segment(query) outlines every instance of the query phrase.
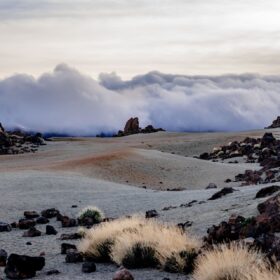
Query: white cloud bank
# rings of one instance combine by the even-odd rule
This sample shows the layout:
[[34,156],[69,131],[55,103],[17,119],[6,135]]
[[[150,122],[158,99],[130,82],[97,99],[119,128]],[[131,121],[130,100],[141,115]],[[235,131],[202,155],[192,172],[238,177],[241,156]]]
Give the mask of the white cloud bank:
[[214,131],[221,130],[228,131],[261,128],[271,123],[274,118],[280,114],[280,76],[236,75],[212,76],[188,76],[163,74],[158,72],[151,72],[145,75],[137,76],[128,81],[124,81],[115,74],[100,74],[99,82],[66,65],[62,64],[57,66],[53,72],[44,74],[37,79],[24,74],[15,75],[0,81],[0,120],[7,127],[11,128],[20,127],[27,130],[57,133],[65,133],[73,135],[92,135],[102,132],[115,132],[122,128],[126,120],[133,116],[138,116],[142,127],[149,124],[172,131]]

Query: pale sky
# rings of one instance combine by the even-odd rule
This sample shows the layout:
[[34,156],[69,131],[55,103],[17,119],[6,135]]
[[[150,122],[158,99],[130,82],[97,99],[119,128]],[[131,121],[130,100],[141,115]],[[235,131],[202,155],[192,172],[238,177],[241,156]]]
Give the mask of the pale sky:
[[245,73],[280,74],[280,0],[114,0],[0,0],[0,80],[15,73],[27,73],[37,76],[46,71],[51,71],[58,63],[66,63],[96,78],[102,72],[115,72],[123,78],[127,78],[154,70],[162,72],[191,75],[195,74],[216,75],[227,73]]

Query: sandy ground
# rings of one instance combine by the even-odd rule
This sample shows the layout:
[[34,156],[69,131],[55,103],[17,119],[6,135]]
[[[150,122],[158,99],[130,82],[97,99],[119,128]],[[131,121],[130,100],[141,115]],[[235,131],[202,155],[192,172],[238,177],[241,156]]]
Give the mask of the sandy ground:
[[[205,190],[205,186],[212,181],[220,187],[225,186],[224,180],[231,177],[249,168],[257,168],[257,166],[241,164],[216,163],[199,160],[192,157],[219,145],[224,144],[234,139],[240,140],[247,136],[262,136],[265,130],[238,133],[202,133],[198,134],[178,133],[160,133],[109,139],[67,139],[50,142],[37,153],[12,156],[1,156],[0,165],[0,221],[11,222],[18,220],[25,210],[41,210],[52,207],[58,208],[61,212],[74,217],[84,206],[95,205],[103,209],[107,217],[117,217],[134,213],[143,213],[148,210],[155,209],[159,212],[161,220],[171,223],[190,221],[194,222],[189,232],[199,237],[206,235],[206,230],[212,225],[226,219],[233,213],[241,214],[246,217],[256,214],[256,206],[261,200],[254,200],[256,192],[265,185],[235,188],[239,191],[215,201],[206,201],[216,190]],[[56,236],[45,236],[34,238],[22,238],[22,231],[17,230],[7,233],[0,233],[0,247],[11,253],[25,253],[31,255],[37,255],[44,251],[46,255],[46,267],[38,275],[37,279],[111,279],[117,266],[111,265],[97,264],[97,273],[90,275],[81,274],[81,264],[64,264],[64,257],[60,255],[60,242],[59,237],[61,233],[74,232],[76,228],[64,230],[59,223],[51,222],[60,233]],[[185,275],[170,274],[154,270],[133,270],[135,279],[162,279],[166,277],[173,279],[186,279]],[[46,271],[53,268],[61,270],[60,276],[45,276]],[[198,200],[192,207],[187,208],[179,206],[194,200]],[[181,187],[184,191],[163,191]],[[173,206],[177,208],[164,211],[163,207]],[[272,130],[276,136],[280,135],[278,130]],[[26,245],[26,241],[32,241],[32,246]],[[46,226],[37,227],[44,232]],[[79,208],[71,208],[76,204]],[[206,203],[199,204],[202,200]],[[0,277],[3,277],[1,269]]]

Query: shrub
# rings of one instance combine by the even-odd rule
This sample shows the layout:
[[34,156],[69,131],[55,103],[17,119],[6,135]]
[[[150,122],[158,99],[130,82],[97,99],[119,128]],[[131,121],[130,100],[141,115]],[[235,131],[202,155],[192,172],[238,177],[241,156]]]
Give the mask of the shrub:
[[[164,266],[168,258],[175,256],[179,265],[177,271],[183,271],[186,264],[185,257],[180,254],[182,251],[189,252],[198,248],[200,244],[197,240],[189,237],[177,227],[160,223],[154,220],[148,220],[139,216],[134,216],[130,218],[125,218],[103,223],[87,231],[85,237],[81,242],[79,246],[79,250],[86,254],[100,259],[109,258],[117,264],[132,268]],[[106,250],[100,250],[100,248],[105,249]]]
[[90,206],[85,208],[79,213],[79,217],[78,218],[80,222],[83,226],[84,223],[91,223],[95,224],[99,223],[104,219],[104,215],[102,211],[98,208],[93,206]]
[[[183,250],[190,251],[199,247],[198,241],[189,237],[177,227],[160,223],[154,220],[143,219],[141,224],[134,230],[124,232],[116,238],[114,246],[113,246],[111,255],[113,261],[120,265],[124,265],[127,259],[139,260],[139,253],[141,257],[145,256],[142,261],[142,264],[138,264],[138,267],[155,267],[158,263],[161,267],[165,267],[166,260],[176,254],[179,265],[178,271],[182,271],[181,264],[183,261],[179,254]],[[137,251],[138,255],[136,256]]]
[[132,230],[136,228],[143,220],[137,217],[136,217],[132,219],[128,218],[124,218],[115,220],[109,222],[105,222],[93,228],[86,230],[84,238],[80,243],[78,247],[80,251],[90,256],[95,258],[97,260],[102,261],[107,260],[105,261],[111,260],[111,249],[114,243],[117,236],[128,230]]
[[130,251],[128,251],[122,260],[122,265],[128,268],[143,268],[150,267],[152,268],[157,266],[158,262],[155,249],[153,245],[146,244],[144,243],[138,242],[133,245]]
[[230,245],[222,245],[217,247],[210,251],[206,251],[203,255],[199,256],[195,266],[195,271],[193,276],[195,280],[256,280],[255,275],[260,275],[267,272],[266,263],[263,257],[259,252],[251,250],[244,246],[236,244],[232,244]]

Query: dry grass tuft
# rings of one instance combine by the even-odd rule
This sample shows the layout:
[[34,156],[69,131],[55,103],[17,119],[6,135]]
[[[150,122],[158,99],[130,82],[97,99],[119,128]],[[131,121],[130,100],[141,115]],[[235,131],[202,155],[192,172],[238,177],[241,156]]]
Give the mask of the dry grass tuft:
[[154,267],[158,265],[164,267],[167,260],[172,257],[176,259],[178,270],[182,270],[185,263],[182,252],[187,252],[199,248],[199,242],[195,239],[188,236],[177,227],[163,224],[149,218],[149,220],[139,216],[134,216],[131,218],[124,218],[104,223],[87,231],[84,239],[79,246],[79,250],[100,260],[109,259],[120,265],[124,265],[128,267]]
[[236,244],[229,245],[221,245],[210,251],[207,251],[197,259],[195,271],[193,276],[195,280],[269,280],[273,280],[280,279],[279,271],[271,269],[268,264],[264,259],[263,255],[256,251],[250,250],[244,246]]

